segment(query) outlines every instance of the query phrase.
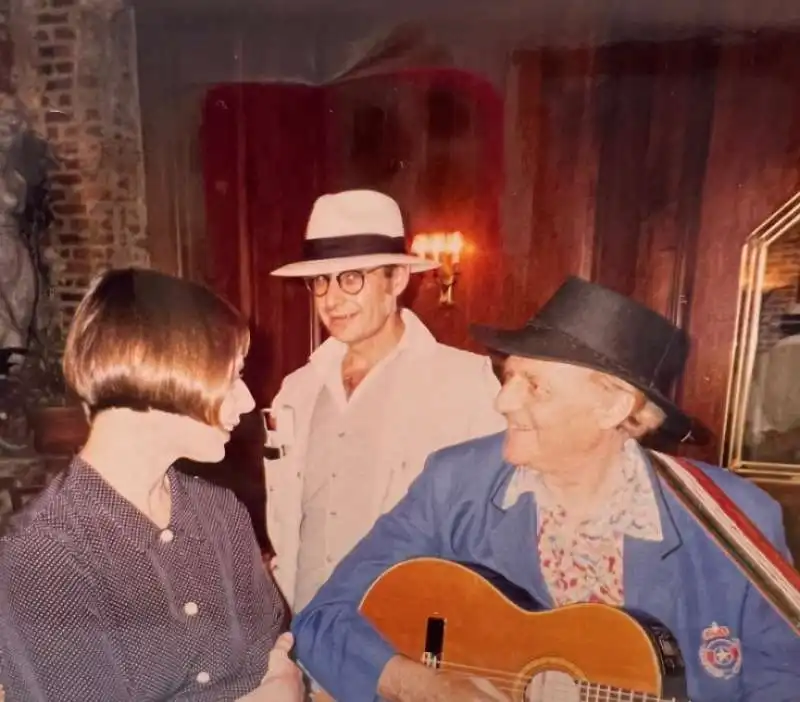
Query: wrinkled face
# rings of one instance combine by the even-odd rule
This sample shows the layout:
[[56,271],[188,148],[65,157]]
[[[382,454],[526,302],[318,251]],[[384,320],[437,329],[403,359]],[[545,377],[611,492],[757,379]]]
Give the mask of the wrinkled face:
[[[331,276],[323,276],[307,281],[314,297],[317,311],[325,327],[333,337],[349,345],[357,344],[378,334],[386,325],[391,316],[397,311],[397,299],[408,284],[409,272],[407,267],[395,266],[355,271],[347,271]],[[325,294],[317,294],[323,290]]]
[[165,439],[178,443],[177,452],[183,457],[200,462],[213,463],[222,460],[225,455],[225,446],[229,440],[231,433],[240,422],[241,416],[253,410],[256,402],[241,376],[244,365],[244,359],[239,359],[227,393],[220,408],[220,426],[211,426],[187,416],[169,415],[170,419],[164,427]]
[[601,442],[607,440],[609,431],[618,425],[627,410],[609,397],[608,390],[593,380],[594,371],[577,366],[555,362],[511,356],[504,362],[503,385],[496,399],[496,409],[506,417],[508,424],[503,457],[511,464],[532,467],[544,473],[556,469],[559,464],[583,453],[589,454]]

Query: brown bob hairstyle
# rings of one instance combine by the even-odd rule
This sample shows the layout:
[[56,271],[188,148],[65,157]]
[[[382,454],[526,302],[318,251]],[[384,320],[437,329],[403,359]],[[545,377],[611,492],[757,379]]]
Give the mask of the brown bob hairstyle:
[[128,268],[109,271],[98,278],[78,307],[67,337],[63,365],[66,381],[88,408],[91,418],[108,408],[126,408],[139,411],[156,410],[187,416],[213,426],[219,425],[220,407],[233,382],[237,361],[246,355],[250,338],[246,322],[233,307],[203,286],[150,270]]

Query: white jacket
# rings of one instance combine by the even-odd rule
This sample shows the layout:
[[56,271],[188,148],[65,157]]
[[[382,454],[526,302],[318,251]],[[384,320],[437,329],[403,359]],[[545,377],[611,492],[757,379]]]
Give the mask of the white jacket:
[[[500,386],[489,358],[440,344],[413,313],[403,309],[403,318],[410,344],[393,362],[402,364],[409,380],[391,396],[386,397],[386,413],[378,423],[380,456],[375,465],[380,472],[371,508],[373,521],[390,509],[405,495],[411,483],[423,469],[427,456],[435,450],[470,439],[502,431],[506,422],[492,407]],[[329,338],[312,355],[309,363],[286,377],[272,405],[272,411],[293,416],[291,437],[281,437],[286,450],[284,457],[265,461],[267,500],[266,510],[268,535],[276,554],[273,564],[275,578],[291,607],[294,599],[300,538],[304,472],[306,468],[306,451],[311,429],[310,424],[318,396],[324,385],[320,360],[342,353],[342,343]]]

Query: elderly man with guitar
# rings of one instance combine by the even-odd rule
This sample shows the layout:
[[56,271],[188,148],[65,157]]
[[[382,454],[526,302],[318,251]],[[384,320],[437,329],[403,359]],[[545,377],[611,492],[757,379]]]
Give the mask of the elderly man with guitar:
[[779,505],[757,487],[723,469],[642,449],[638,440],[656,429],[683,439],[691,436],[693,422],[668,399],[667,390],[682,372],[688,345],[684,333],[655,312],[598,285],[571,278],[521,331],[475,330],[476,337],[505,358],[503,386],[495,403],[509,423],[504,434],[466,442],[434,453],[404,499],[351,552],[293,624],[299,660],[330,695],[341,702],[366,702],[378,699],[406,702],[533,700],[549,702],[790,702],[800,700],[800,576],[789,564]]

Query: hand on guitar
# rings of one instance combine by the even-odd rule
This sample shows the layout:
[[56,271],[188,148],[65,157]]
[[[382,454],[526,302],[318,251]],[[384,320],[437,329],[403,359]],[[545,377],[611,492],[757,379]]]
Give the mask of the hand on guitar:
[[485,680],[434,670],[401,656],[395,656],[385,667],[379,681],[378,693],[381,697],[392,702],[508,702],[509,698]]
[[288,656],[294,643],[292,635],[287,632],[279,637],[274,647],[269,654],[267,671],[258,688],[257,688],[237,702],[302,702],[305,690],[301,671]]

